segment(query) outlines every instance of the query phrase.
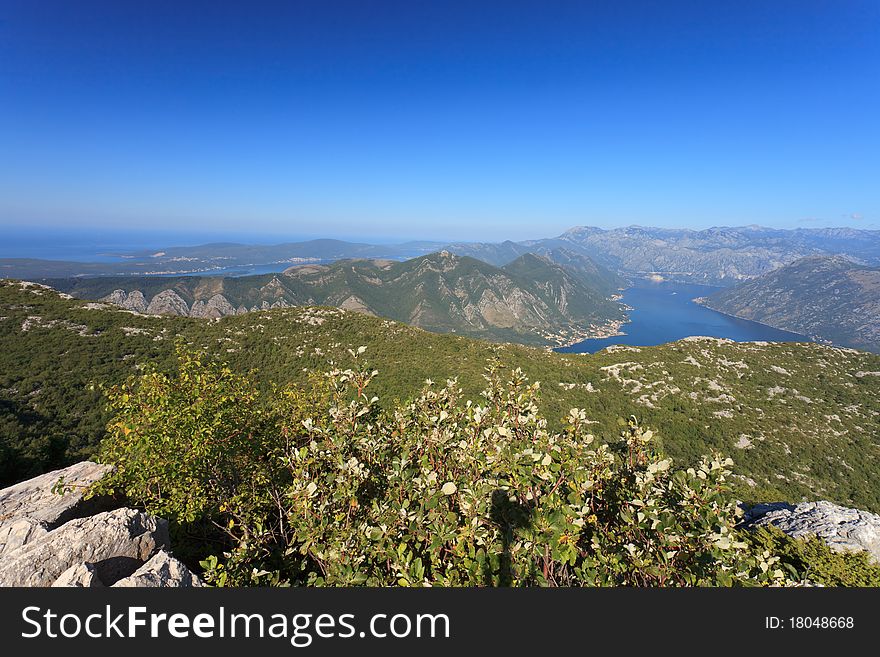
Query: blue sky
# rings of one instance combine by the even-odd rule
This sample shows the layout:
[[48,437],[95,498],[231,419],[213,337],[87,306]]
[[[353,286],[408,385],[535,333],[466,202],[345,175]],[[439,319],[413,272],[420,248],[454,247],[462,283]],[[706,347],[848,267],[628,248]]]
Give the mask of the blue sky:
[[752,224],[791,228],[846,225],[880,229],[880,2],[865,1],[523,2],[382,2],[120,2],[0,0],[0,226],[76,227],[224,233],[456,239],[523,239],[557,234],[573,225],[621,226],[631,224],[692,227]]

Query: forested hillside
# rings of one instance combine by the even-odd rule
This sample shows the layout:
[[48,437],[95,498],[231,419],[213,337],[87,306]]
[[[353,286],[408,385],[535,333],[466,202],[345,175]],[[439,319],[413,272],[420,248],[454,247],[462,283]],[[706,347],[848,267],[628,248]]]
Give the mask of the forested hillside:
[[175,342],[225,362],[236,372],[250,372],[261,387],[305,381],[310,374],[349,364],[351,351],[366,345],[365,359],[379,372],[370,387],[382,406],[417,396],[427,378],[439,384],[456,377],[464,398],[476,400],[485,386],[484,369],[493,361],[510,371],[519,366],[531,382],[540,382],[538,405],[552,426],[560,427],[571,407],[583,408],[592,433],[601,438],[618,435],[618,419],[636,415],[644,424],[662,429],[663,449],[679,462],[690,463],[715,448],[734,458],[737,493],[744,499],[823,499],[880,511],[880,399],[876,393],[880,374],[880,355],[813,344],[736,343],[699,337],[652,348],[617,347],[592,355],[558,354],[512,344],[496,344],[431,333],[396,322],[334,308],[310,307],[271,310],[213,320],[138,315],[109,306],[60,297],[54,290],[9,280],[0,285],[0,452],[4,484],[92,454],[109,420],[100,386],[115,384],[148,365],[168,372],[175,368]]

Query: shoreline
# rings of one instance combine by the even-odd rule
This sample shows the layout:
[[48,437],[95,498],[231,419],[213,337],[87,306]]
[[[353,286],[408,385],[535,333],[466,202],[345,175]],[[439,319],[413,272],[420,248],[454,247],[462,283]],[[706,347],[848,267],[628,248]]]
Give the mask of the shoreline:
[[[745,317],[742,317],[714,308],[706,302],[708,298],[704,296],[689,298],[690,302],[723,316],[745,322],[750,322],[762,327],[789,334],[790,336],[764,341],[780,343],[809,343],[838,348],[851,348],[826,339],[821,336],[813,336]],[[628,315],[625,321],[616,321],[612,324],[607,325],[608,330],[591,332],[578,340],[568,340],[563,344],[558,344],[547,348],[553,350],[567,348],[587,340],[598,340],[627,335],[625,331],[620,330],[623,325],[632,322]],[[761,340],[742,340],[743,343]],[[627,310],[633,310],[633,308],[627,306]],[[684,339],[689,336],[684,336],[678,339]]]
[[592,330],[577,331],[568,336],[557,341],[550,340],[551,344],[546,345],[545,349],[552,351],[557,349],[569,347],[584,341],[594,339],[604,339],[619,336],[627,335],[627,333],[619,329],[623,326],[633,321],[628,317],[621,320],[611,320],[605,324]]
[[828,346],[843,346],[834,344],[833,342],[819,336],[811,336],[804,334],[785,328],[757,320],[740,316],[720,310],[711,306],[706,303],[707,297],[697,297],[690,300],[696,304],[725,316],[744,321],[752,322],[775,330],[782,331],[805,338],[807,342],[811,342]]

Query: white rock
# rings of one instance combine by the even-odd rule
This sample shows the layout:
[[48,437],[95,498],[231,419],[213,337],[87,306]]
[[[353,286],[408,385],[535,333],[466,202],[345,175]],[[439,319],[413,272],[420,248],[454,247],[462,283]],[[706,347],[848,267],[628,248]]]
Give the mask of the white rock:
[[[103,477],[110,470],[108,466],[85,461],[60,470],[53,471],[0,490],[0,556],[44,535],[50,530],[73,518],[82,517],[108,508],[108,502],[105,498],[82,499],[86,488]],[[53,493],[53,488],[62,477],[64,481],[64,494]]]
[[71,567],[65,571],[52,583],[51,587],[103,587],[103,584],[99,578],[95,566],[89,563],[81,563]]
[[113,584],[114,587],[200,587],[205,586],[200,578],[194,574],[181,562],[164,550],[161,550],[131,575]]
[[880,516],[868,512],[837,505],[827,501],[799,503],[795,506],[787,504],[771,504],[759,505],[749,510],[749,515],[754,525],[774,525],[787,534],[796,538],[814,535],[821,539],[836,551],[866,551],[873,562],[880,564]]
[[0,556],[44,535],[49,532],[43,524],[35,520],[28,518],[14,518],[7,520],[0,520]]
[[148,314],[154,314],[184,316],[188,316],[190,309],[186,302],[177,293],[169,289],[160,292],[153,297],[145,311]]
[[167,521],[130,509],[118,509],[90,517],[71,520],[62,526],[4,554],[0,564],[0,586],[50,586],[70,567],[83,563],[93,563],[101,582],[111,584],[132,573],[159,550],[169,546]]

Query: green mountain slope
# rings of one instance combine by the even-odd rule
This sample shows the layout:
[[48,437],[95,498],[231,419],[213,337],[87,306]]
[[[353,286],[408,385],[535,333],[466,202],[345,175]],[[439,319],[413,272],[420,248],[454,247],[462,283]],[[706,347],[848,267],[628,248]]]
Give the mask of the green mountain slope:
[[628,286],[627,280],[597,263],[594,259],[565,247],[540,250],[536,252],[557,264],[591,282],[591,285],[604,294],[611,295]]
[[414,397],[427,378],[439,381],[456,376],[468,397],[476,400],[485,383],[481,375],[489,360],[497,357],[505,367],[521,367],[533,381],[541,381],[541,410],[547,417],[562,419],[572,407],[584,408],[597,436],[616,436],[618,418],[633,414],[661,431],[665,450],[680,462],[691,462],[714,447],[730,455],[736,463],[738,493],[745,500],[827,499],[880,512],[880,399],[876,394],[880,371],[879,355],[813,344],[736,343],[712,339],[691,339],[651,348],[616,347],[591,355],[549,353],[544,350],[432,333],[389,320],[333,308],[299,307],[236,315],[212,321],[183,317],[145,316],[60,296],[50,289],[9,281],[0,283],[0,475],[3,484],[92,454],[107,421],[100,391],[90,385],[115,383],[149,363],[164,370],[173,367],[175,340],[228,362],[238,372],[256,371],[262,384],[304,381],[310,371],[329,369],[331,360],[345,367],[349,349],[367,345],[366,356],[380,374],[371,387],[383,402]]
[[310,291],[317,303],[362,311],[438,332],[450,332],[487,339],[540,345],[572,342],[583,336],[600,333],[624,319],[622,308],[596,289],[588,276],[564,268],[548,260],[527,254],[502,268],[471,258],[441,252],[402,262],[351,261],[336,263],[325,268],[292,268],[286,274]]
[[611,306],[607,298],[613,291],[607,290],[606,282],[600,278],[595,287],[582,285],[579,281],[590,280],[591,275],[581,270],[570,269],[556,264],[547,257],[533,254],[526,254],[504,266],[503,270],[521,282],[529,282],[541,292],[544,299],[551,305],[567,316],[589,318],[596,315],[596,310],[604,305]]
[[328,305],[398,320],[433,331],[449,332],[498,341],[509,341],[539,345],[560,345],[611,332],[625,319],[621,304],[609,299],[616,277],[585,258],[570,254],[571,270],[545,258],[527,254],[501,269],[475,259],[442,252],[401,262],[369,260],[342,260],[329,265],[307,265],[289,268],[285,273],[231,278],[209,277],[165,277],[49,279],[45,282],[59,290],[81,298],[106,301],[140,313],[218,317],[271,308],[305,305]]
[[718,311],[844,345],[880,352],[880,268],[862,267],[843,256],[804,258],[754,280],[713,294],[704,300],[705,305]]

